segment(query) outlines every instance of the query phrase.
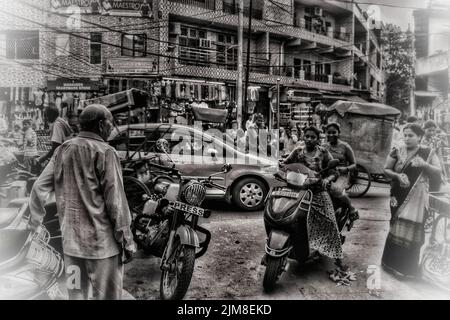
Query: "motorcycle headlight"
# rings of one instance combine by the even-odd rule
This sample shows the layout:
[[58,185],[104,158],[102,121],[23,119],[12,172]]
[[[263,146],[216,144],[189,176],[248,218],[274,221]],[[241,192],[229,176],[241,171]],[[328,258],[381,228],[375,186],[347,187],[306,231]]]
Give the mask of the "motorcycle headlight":
[[189,181],[183,188],[181,195],[182,200],[191,205],[198,206],[200,206],[204,199],[205,199],[206,193],[206,189],[201,183],[194,181]]

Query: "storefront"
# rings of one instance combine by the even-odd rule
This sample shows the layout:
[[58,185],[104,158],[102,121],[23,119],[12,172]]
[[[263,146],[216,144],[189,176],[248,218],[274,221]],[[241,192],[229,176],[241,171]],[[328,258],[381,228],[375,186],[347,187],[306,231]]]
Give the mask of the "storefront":
[[49,105],[50,101],[49,95],[44,88],[34,87],[0,87],[0,131],[11,130],[13,126],[17,124],[21,126],[23,120],[27,119],[32,121],[32,124],[36,130],[42,129],[43,125],[43,119],[42,112],[43,108]]
[[46,91],[49,97],[49,103],[54,105],[60,110],[60,115],[70,121],[77,116],[76,111],[79,105],[80,100],[91,99],[105,94],[105,88],[100,81],[95,81],[85,78],[72,79],[58,78],[55,80],[48,80]]

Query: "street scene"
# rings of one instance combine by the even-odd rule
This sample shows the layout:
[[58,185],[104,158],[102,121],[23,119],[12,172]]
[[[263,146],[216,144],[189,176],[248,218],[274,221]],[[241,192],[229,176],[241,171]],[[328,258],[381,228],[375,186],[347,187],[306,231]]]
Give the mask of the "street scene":
[[348,1],[340,0],[18,0],[13,3],[0,0],[0,300],[449,300],[450,294],[450,2],[445,0]]

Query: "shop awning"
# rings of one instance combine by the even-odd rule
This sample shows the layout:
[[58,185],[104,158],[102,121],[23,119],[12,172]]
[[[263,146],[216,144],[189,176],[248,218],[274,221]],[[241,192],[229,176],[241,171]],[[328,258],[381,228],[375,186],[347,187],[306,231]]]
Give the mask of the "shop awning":
[[227,117],[228,111],[226,110],[207,108],[196,107],[192,107],[192,112],[195,120],[216,123],[225,123]]

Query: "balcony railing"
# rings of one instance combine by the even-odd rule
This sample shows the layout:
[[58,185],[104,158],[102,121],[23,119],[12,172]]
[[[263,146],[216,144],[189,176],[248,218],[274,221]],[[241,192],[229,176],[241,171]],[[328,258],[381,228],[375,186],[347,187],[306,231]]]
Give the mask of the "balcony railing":
[[209,10],[215,10],[216,6],[216,1],[214,0],[169,0],[169,1],[186,5],[202,8]]
[[332,38],[348,42],[350,42],[351,37],[348,31],[344,32],[337,31],[332,28],[330,28],[326,30],[322,28],[318,28],[314,27],[312,23],[309,23],[305,21],[305,20],[301,18],[296,18],[294,22],[293,26],[301,29],[307,31],[317,34],[323,35]]
[[[226,13],[233,14],[237,14],[238,12],[238,5],[225,2],[223,2],[223,12]],[[263,16],[263,10],[261,9],[257,9],[253,7],[252,10],[252,18],[260,20],[262,20]],[[243,11],[244,16],[249,17],[249,7],[244,7],[244,13]]]
[[273,75],[291,77],[295,79],[305,80],[326,83],[330,83],[344,85],[348,86],[351,83],[346,78],[339,76],[327,74],[314,74],[310,72],[306,72],[296,67],[272,67],[272,71]]

